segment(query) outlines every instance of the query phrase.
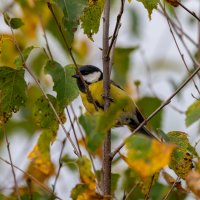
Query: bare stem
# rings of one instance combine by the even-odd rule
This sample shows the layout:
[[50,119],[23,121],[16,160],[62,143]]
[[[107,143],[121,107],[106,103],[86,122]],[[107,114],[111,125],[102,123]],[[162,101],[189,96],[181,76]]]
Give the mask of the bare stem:
[[8,153],[11,167],[13,177],[14,181],[15,190],[16,194],[18,200],[22,200],[21,199],[19,191],[18,184],[16,178],[16,176],[13,163],[12,160],[12,158],[10,150],[10,143],[9,143],[6,131],[5,125],[3,122],[2,128],[4,136],[6,141]]
[[197,16],[195,12],[191,11],[181,3],[179,1],[179,5],[189,13],[194,17],[200,22],[200,18]]
[[65,138],[62,142],[62,145],[59,157],[59,166],[55,179],[53,186],[52,184],[53,189],[52,193],[53,191],[53,195],[54,194],[56,187],[57,182],[59,177],[62,166],[63,166],[62,161],[62,157],[64,148],[66,143],[66,139]]
[[167,198],[168,198],[170,194],[173,190],[176,185],[176,183],[180,181],[180,178],[178,177],[171,187],[170,189],[165,196],[164,196],[162,200],[167,200]]
[[147,194],[145,196],[145,200],[148,200],[149,198],[149,196],[151,189],[152,188],[155,176],[155,175],[154,173],[151,179],[151,180]]
[[[110,102],[109,98],[110,92],[110,73],[109,66],[110,58],[108,53],[107,55],[109,48],[109,28],[110,8],[110,0],[106,0],[105,7],[104,6],[103,25],[103,49],[102,53],[103,67],[103,87],[104,107],[104,111],[105,109],[106,111],[109,106]],[[103,173],[103,180],[102,184],[103,194],[109,198],[110,200],[111,190],[111,160],[110,156],[111,150],[111,133],[112,132],[108,131],[106,138],[104,142],[103,155],[103,167],[102,165]]]
[[81,155],[82,157],[82,154],[78,140],[76,132],[74,126],[74,124],[71,118],[69,111],[69,110],[66,106],[66,109],[70,122],[74,135],[77,145],[80,157]]
[[46,47],[48,52],[51,59],[52,61],[53,59],[53,57],[50,49],[49,44],[46,33],[42,19],[42,17],[39,13],[39,18],[41,25],[43,33],[44,38],[46,43]]
[[[175,96],[184,88],[187,83],[188,85],[188,81],[189,83],[193,77],[200,71],[200,65],[198,62],[198,68],[196,68],[194,72],[191,74],[189,76],[176,90],[172,95],[168,98],[150,115],[141,123],[140,124],[132,133],[131,135],[135,134],[139,129],[143,126],[151,119],[161,110],[167,105],[168,105]],[[111,156],[112,158],[113,159],[116,154],[122,149],[125,144],[124,142],[120,144],[113,152]]]

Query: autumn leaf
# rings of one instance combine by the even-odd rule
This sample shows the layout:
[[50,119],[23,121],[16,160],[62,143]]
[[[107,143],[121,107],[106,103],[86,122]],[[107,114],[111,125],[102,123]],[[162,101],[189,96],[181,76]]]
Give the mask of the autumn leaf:
[[135,135],[128,138],[125,143],[126,143],[127,153],[127,157],[124,156],[122,157],[129,167],[134,169],[136,171],[143,177],[148,177],[159,171],[161,169],[170,163],[170,160],[172,152],[174,148],[174,144],[165,144],[153,139],[152,141],[148,138],[142,135]]
[[169,167],[174,170],[177,175],[182,178],[185,179],[186,176],[189,171],[193,168],[193,165],[192,160],[193,156],[192,154],[188,152],[190,148],[190,145],[186,133],[175,131],[171,132],[170,131],[167,135],[169,139],[170,142],[175,144],[176,146],[176,147],[171,156],[172,156],[171,161]]
[[159,0],[136,0],[139,2],[143,3],[144,6],[147,10],[149,15],[149,19],[151,19],[151,16],[153,9],[157,9],[157,6],[159,2]]
[[52,164],[50,156],[50,146],[53,142],[55,139],[56,134],[50,130],[45,129],[41,134],[36,145],[34,146],[33,150],[29,153],[28,157],[31,161],[32,159],[32,165],[33,165],[40,171],[44,174],[48,175],[51,171],[52,167]]
[[80,157],[77,161],[77,165],[78,164],[80,174],[80,178],[83,183],[87,185],[89,190],[95,190],[96,186],[95,176],[93,172],[90,170],[92,170],[92,166],[90,160],[85,156]]
[[9,67],[0,67],[0,124],[7,122],[7,120],[11,117],[13,112],[15,113],[19,110],[20,106],[24,105],[27,98],[26,91],[27,87],[26,83],[24,79],[24,71],[23,69],[17,70],[14,69]]
[[[41,97],[37,99],[33,107],[33,112],[36,125],[41,128],[44,128],[53,130],[55,133],[58,129],[59,124],[55,115],[52,109],[49,104],[48,100],[43,96],[41,96]],[[58,104],[55,97],[51,95],[48,95],[49,101],[51,102],[55,109],[59,114],[60,115],[62,115],[62,113],[59,113]]]
[[72,190],[71,192],[71,196],[72,200],[108,200],[96,192],[92,190],[92,191],[87,188],[89,187],[85,184],[77,184]]
[[103,11],[105,2],[105,0],[90,0],[88,1],[89,5],[84,9],[83,15],[80,17],[81,21],[81,28],[83,28],[84,32],[88,37],[89,38],[93,41],[93,40],[92,36],[96,33],[98,32],[100,23],[101,15]]

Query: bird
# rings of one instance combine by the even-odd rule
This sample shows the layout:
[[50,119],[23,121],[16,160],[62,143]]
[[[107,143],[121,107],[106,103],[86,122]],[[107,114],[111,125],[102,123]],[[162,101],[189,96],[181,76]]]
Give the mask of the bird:
[[[98,67],[91,65],[84,65],[79,67],[79,72],[77,72],[71,77],[76,78],[78,88],[79,88],[82,101],[83,104],[87,112],[88,113],[92,115],[96,113],[97,111],[94,104],[94,101],[98,110],[104,110],[103,86],[103,73]],[[134,131],[139,125],[141,123],[144,121],[144,118],[139,110],[137,106],[130,96],[119,86],[114,82],[115,81],[110,80],[110,95],[109,93],[110,104],[114,104],[119,101],[125,98],[127,103],[123,106],[122,111],[115,125],[117,127],[126,125],[131,130],[129,131]],[[142,126],[137,132],[141,134],[145,135],[151,138],[152,138],[156,137],[144,126]],[[89,90],[93,99],[89,98],[88,96],[86,86]]]

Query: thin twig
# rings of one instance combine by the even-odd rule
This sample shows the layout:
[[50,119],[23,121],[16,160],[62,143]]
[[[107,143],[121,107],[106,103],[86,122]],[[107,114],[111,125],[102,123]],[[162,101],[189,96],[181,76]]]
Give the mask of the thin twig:
[[[190,73],[190,71],[185,60],[183,53],[181,51],[176,39],[173,31],[172,30],[172,26],[171,28],[170,22],[168,17],[166,17],[169,28],[173,38],[176,46],[183,62],[188,72]],[[196,61],[193,58],[189,50],[184,42],[184,41],[181,34],[180,34],[175,30],[177,29],[174,29],[176,33],[179,37],[186,49],[192,60],[194,64],[195,65],[196,65]],[[200,91],[197,85],[194,80],[193,78],[192,81],[199,95],[200,95]],[[163,7],[161,3],[160,5],[163,10],[165,16],[167,16],[166,10]]]
[[166,16],[164,14],[160,9],[157,9],[157,10],[161,15],[168,18],[168,19],[172,25],[173,26],[185,36],[195,47],[198,47],[198,44],[192,39],[194,38],[191,38],[188,34],[183,31],[181,27],[176,24],[168,15]]
[[[153,112],[138,126],[137,127],[132,133],[131,135],[135,134],[139,129],[143,126],[151,119],[161,110],[167,105],[168,105],[175,96],[184,88],[187,83],[191,81],[191,80],[200,70],[200,65],[198,62],[198,68],[196,68],[194,72],[191,74],[189,76],[175,91],[172,95],[167,98],[157,109]],[[120,144],[112,153],[111,158],[113,159],[116,154],[122,149],[125,144],[124,142]]]
[[97,176],[97,172],[94,162],[92,155],[88,150],[85,137],[84,138],[84,134],[81,127],[80,128],[80,124],[79,124],[77,116],[75,112],[72,104],[70,104],[70,107],[72,112],[74,116],[74,120],[76,123],[79,130],[80,135],[81,133],[81,138],[83,142],[89,156],[92,166],[94,172],[96,176],[97,185],[98,185],[97,189],[100,193],[101,188],[100,185],[100,181]]
[[133,185],[133,186],[129,192],[127,193],[129,194],[126,194],[123,200],[128,200],[128,199],[132,193],[138,185],[139,184],[137,184]]
[[94,106],[96,111],[98,111],[98,108],[92,96],[88,86],[84,80],[81,73],[80,74],[79,68],[77,64],[73,54],[72,52],[72,48],[69,46],[64,34],[61,26],[55,14],[52,6],[51,3],[48,2],[47,4],[49,9],[50,10],[55,21],[59,31],[63,39],[65,45],[73,62],[73,64],[74,64],[76,68],[76,72],[77,72],[83,84],[86,89],[86,93],[88,97],[88,99],[90,99]]
[[60,173],[61,169],[63,165],[62,161],[62,157],[64,149],[66,143],[66,139],[65,138],[62,142],[62,145],[59,157],[59,167],[57,172],[56,175],[54,182],[52,186],[53,190],[52,192],[55,193],[56,186]]
[[148,200],[149,199],[149,195],[152,187],[153,186],[153,182],[155,177],[155,174],[152,175],[154,176],[152,176],[150,184],[146,195],[145,196],[145,200]]
[[169,191],[167,193],[162,199],[163,200],[167,200],[170,194],[173,190],[176,185],[176,183],[180,181],[180,178],[178,177],[171,187]]
[[5,125],[3,122],[2,126],[2,130],[6,141],[8,154],[9,156],[9,160],[11,164],[11,168],[14,181],[15,190],[16,194],[18,200],[22,200],[21,199],[19,191],[18,184],[16,178],[16,176],[13,163],[10,149],[10,143],[9,143],[6,131]]
[[[102,53],[103,67],[103,88],[104,106],[104,110],[107,110],[109,106],[110,102],[110,72],[109,67],[110,57],[108,52],[109,48],[109,33],[110,13],[110,0],[106,0],[103,16],[103,49]],[[108,199],[112,198],[111,197],[111,161],[110,157],[111,149],[111,133],[112,132],[108,131],[103,145],[103,167],[102,165],[103,173],[102,172],[103,179],[102,184],[103,192],[104,196],[108,196]]]
[[[76,123],[78,128],[81,135],[81,138],[84,143],[86,149],[87,149],[86,140],[84,136],[83,132],[78,121],[78,119],[75,112],[73,107],[71,103],[70,106],[70,107],[74,116],[74,119]],[[88,150],[88,153],[90,160],[92,164],[93,169],[96,175],[96,171],[97,171],[95,166],[93,158],[90,152]]]
[[80,157],[81,155],[82,157],[82,154],[78,140],[77,135],[75,130],[74,125],[71,118],[68,108],[66,106],[66,109],[70,122],[74,135],[77,145]]
[[[43,184],[35,178],[35,177],[21,169],[15,165],[13,164],[12,166],[16,169],[23,173],[25,175],[32,180],[38,185],[45,191],[49,193],[55,197],[56,198],[60,200],[62,200],[61,198],[51,192],[53,191],[48,188]],[[11,165],[11,163],[3,158],[1,157],[0,156],[0,160],[6,163],[6,164]]]
[[180,2],[178,2],[180,6],[184,9],[194,17],[200,22],[200,18],[197,16],[195,12],[191,11]]
[[121,20],[121,18],[123,14],[124,10],[124,8],[125,0],[121,0],[121,6],[119,14],[118,14],[115,27],[114,32],[112,36],[111,42],[106,56],[109,57],[111,51],[114,43],[117,38],[119,29],[121,25],[120,26]]
[[46,43],[46,47],[48,52],[51,59],[52,61],[53,59],[53,57],[50,49],[49,44],[46,33],[42,19],[41,13],[40,15],[39,13],[39,18],[43,33],[44,38]]
[[[143,51],[141,51],[142,60],[144,64],[145,68],[146,66],[147,72],[147,82],[148,82],[147,84],[153,96],[154,96],[159,99],[160,99],[160,96],[158,95],[157,94],[153,87],[152,80],[152,76],[151,67],[150,67],[148,62],[147,61],[146,57]],[[181,114],[182,114],[186,113],[173,105],[169,105],[171,108]]]

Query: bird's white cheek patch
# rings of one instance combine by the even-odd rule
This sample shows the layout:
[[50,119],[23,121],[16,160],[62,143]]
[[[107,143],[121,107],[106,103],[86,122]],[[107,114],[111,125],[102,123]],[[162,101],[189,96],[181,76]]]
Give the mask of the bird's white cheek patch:
[[99,72],[93,72],[93,73],[86,75],[83,76],[83,79],[89,83],[93,83],[98,81],[101,75],[101,73]]

